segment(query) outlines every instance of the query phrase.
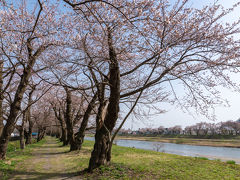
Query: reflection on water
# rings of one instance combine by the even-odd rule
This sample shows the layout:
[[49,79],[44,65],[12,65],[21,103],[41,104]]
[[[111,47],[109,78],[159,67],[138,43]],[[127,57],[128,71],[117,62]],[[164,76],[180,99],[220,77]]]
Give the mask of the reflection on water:
[[[232,160],[237,161],[235,162],[240,163],[240,149],[238,148],[217,147],[205,146],[187,145],[183,144],[165,143],[154,142],[148,141],[128,140],[115,140],[115,143],[120,146],[131,147],[137,148],[140,149],[153,150],[167,153],[180,155],[185,156],[191,156],[195,157],[198,156],[203,157],[207,157],[211,159]],[[92,137],[86,137],[87,140],[94,140],[94,138]]]

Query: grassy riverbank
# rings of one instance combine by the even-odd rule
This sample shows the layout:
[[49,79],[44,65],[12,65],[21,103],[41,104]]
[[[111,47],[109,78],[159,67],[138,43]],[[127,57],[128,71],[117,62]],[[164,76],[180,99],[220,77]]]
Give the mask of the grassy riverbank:
[[152,141],[159,142],[163,142],[181,144],[198,145],[202,146],[206,146],[223,147],[231,147],[240,148],[240,138],[228,139],[207,139],[193,138],[175,137],[161,137],[155,136],[157,137],[138,136],[117,136],[116,139],[122,139],[137,140]]
[[174,179],[183,180],[218,179],[240,179],[240,165],[237,165],[230,162],[227,163],[214,160],[208,160],[205,158],[199,158],[187,157],[137,149],[124,147],[113,146],[112,163],[110,166],[103,166],[96,170],[91,175],[82,171],[87,168],[90,155],[93,146],[93,142],[89,141],[85,141],[83,148],[80,152],[68,152],[70,147],[62,147],[60,143],[54,138],[48,137],[40,143],[29,146],[24,151],[18,150],[14,151],[16,143],[12,144],[10,149],[14,149],[8,153],[8,160],[0,162],[0,179],[8,179],[9,176],[12,179],[56,179],[60,178],[83,179],[163,179]]

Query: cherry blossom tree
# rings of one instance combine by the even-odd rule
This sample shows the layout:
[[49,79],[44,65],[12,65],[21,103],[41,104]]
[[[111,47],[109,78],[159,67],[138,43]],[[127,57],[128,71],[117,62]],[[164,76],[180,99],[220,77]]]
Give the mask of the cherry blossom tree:
[[[155,94],[155,102],[163,98],[169,102],[180,105],[186,109],[195,108],[198,113],[201,113],[209,117],[209,109],[214,104],[221,103],[216,86],[220,85],[231,86],[235,85],[230,80],[227,73],[230,69],[238,66],[239,50],[239,41],[232,37],[239,32],[239,22],[235,22],[231,24],[222,24],[221,19],[235,8],[222,11],[222,7],[216,4],[200,9],[188,8],[187,1],[177,1],[173,6],[165,1],[110,1],[71,1],[63,0],[67,3],[74,9],[82,24],[90,24],[84,26],[81,32],[81,40],[84,44],[79,48],[83,54],[85,54],[84,58],[90,68],[99,75],[94,77],[93,72],[91,75],[99,94],[107,95],[105,98],[98,97],[99,101],[107,99],[106,113],[102,117],[99,125],[96,131],[94,149],[92,153],[89,165],[89,172],[95,168],[110,161],[111,157],[111,133],[116,124],[118,118],[119,108],[119,103],[123,100],[135,101],[140,99],[144,102],[150,102],[146,99],[141,98],[150,95]],[[176,83],[185,88],[186,95],[182,98],[178,97]]]
[[56,118],[58,119],[62,129],[62,135],[60,139],[63,141],[63,145],[71,144],[70,145],[70,151],[79,150],[80,150],[82,145],[85,134],[85,130],[88,129],[87,127],[89,123],[89,117],[93,114],[91,113],[95,105],[96,98],[97,96],[96,95],[91,99],[83,95],[82,95],[75,90],[75,91],[65,86],[66,87],[60,87],[56,88],[57,91],[54,96],[49,98],[50,103],[52,107]]
[[56,6],[50,6],[46,1],[36,0],[38,7],[32,10],[22,1],[14,6],[9,6],[5,3],[1,3],[0,12],[1,29],[0,30],[0,41],[1,45],[0,52],[1,59],[3,60],[3,85],[1,94],[7,104],[6,121],[0,140],[0,159],[4,159],[6,155],[6,151],[10,135],[14,129],[17,116],[19,115],[22,99],[28,85],[30,77],[35,73],[42,70],[40,67],[41,62],[48,57],[50,50],[59,46],[68,35],[70,33],[72,28],[68,29],[70,22],[66,18],[62,18],[57,9]]

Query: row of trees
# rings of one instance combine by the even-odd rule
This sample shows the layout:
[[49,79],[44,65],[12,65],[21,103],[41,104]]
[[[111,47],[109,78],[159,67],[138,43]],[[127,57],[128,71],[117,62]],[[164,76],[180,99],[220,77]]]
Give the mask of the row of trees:
[[214,123],[209,123],[203,122],[195,124],[197,125],[189,126],[185,127],[185,134],[190,135],[204,136],[209,135],[240,135],[240,123],[235,121],[227,121],[225,122],[221,122],[216,124]]
[[[155,113],[162,113],[163,109],[156,108],[155,103],[166,102],[178,105],[187,110],[193,109],[209,117],[209,108],[213,108],[214,104],[222,103],[216,87],[222,84],[226,87],[237,88],[229,78],[228,73],[238,72],[239,60],[239,42],[234,36],[239,33],[239,21],[222,25],[222,18],[233,11],[239,4],[230,9],[225,10],[217,4],[200,9],[189,8],[188,0],[180,1],[171,4],[166,1],[128,1],[116,0],[106,1],[94,0],[90,1],[76,0],[64,0],[56,2],[36,0],[36,8],[28,7],[27,0],[21,0],[11,5],[6,1],[1,1],[0,14],[0,56],[1,60],[0,81],[0,160],[5,158],[10,136],[17,124],[22,138],[24,133],[31,135],[32,120],[38,128],[39,141],[47,131],[55,132],[61,139],[64,145],[70,144],[70,150],[81,149],[86,129],[95,128],[95,143],[91,156],[88,169],[90,171],[111,161],[111,149],[114,138],[129,116],[133,114],[137,117],[148,114],[148,109],[154,109]],[[179,87],[184,88],[184,93],[178,93]],[[118,129],[113,133],[114,128]]]
[[157,128],[142,128],[136,131],[132,131],[129,129],[127,130],[123,129],[119,131],[119,134],[123,135],[127,135],[131,134],[136,135],[185,135],[202,136],[206,136],[211,135],[209,136],[220,135],[240,135],[240,122],[234,121],[228,121],[224,122],[214,123],[201,122],[191,126],[186,126],[184,129],[180,126],[175,126],[167,128],[161,126]]

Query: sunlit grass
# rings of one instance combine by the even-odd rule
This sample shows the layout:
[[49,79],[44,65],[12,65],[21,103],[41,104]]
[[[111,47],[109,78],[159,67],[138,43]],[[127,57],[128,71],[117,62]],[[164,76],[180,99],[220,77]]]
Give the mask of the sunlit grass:
[[[56,139],[56,144],[53,144],[53,148],[50,148],[50,151],[58,153],[57,158],[52,158],[51,163],[55,168],[45,172],[41,177],[47,177],[50,172],[54,178],[54,173],[62,172],[67,173],[76,174],[79,179],[157,179],[162,179],[195,180],[206,179],[210,180],[223,179],[240,179],[240,165],[214,160],[209,160],[205,158],[198,157],[198,158],[175,155],[152,151],[138,149],[118,146],[114,145],[112,151],[112,160],[110,165],[102,166],[91,174],[83,171],[88,167],[89,160],[93,145],[93,141],[85,141],[81,151],[69,152],[69,146],[61,146],[61,142]],[[8,159],[12,162],[18,162],[16,161],[12,161],[12,158],[15,159],[17,154],[19,160],[23,161],[28,158],[31,158],[31,150],[38,151],[34,147],[40,148],[45,146],[43,140],[41,143],[32,145],[26,149],[26,152],[20,151],[12,151],[12,156]],[[7,165],[4,162],[5,169],[9,172],[14,172],[18,166],[12,165]],[[41,164],[33,168],[38,172],[43,172],[43,165]],[[29,159],[28,162],[32,161]]]
[[197,158],[187,157],[169,154],[157,152],[142,150],[131,148],[122,147],[114,146],[113,151],[113,162],[122,164],[142,173],[146,173],[145,179],[150,174],[154,174],[154,179],[215,179],[240,179],[240,166],[217,161],[208,160],[205,158]]
[[38,142],[37,143],[35,139],[33,140],[33,144],[26,146],[27,147],[23,150],[20,149],[20,146],[19,141],[13,141],[9,142],[7,151],[7,155],[5,160],[0,160],[0,179],[3,180],[8,178],[10,172],[11,173],[15,168],[17,163],[20,162],[24,161],[24,160],[32,157],[31,151],[35,148],[42,146],[46,141],[44,138],[42,141]]

